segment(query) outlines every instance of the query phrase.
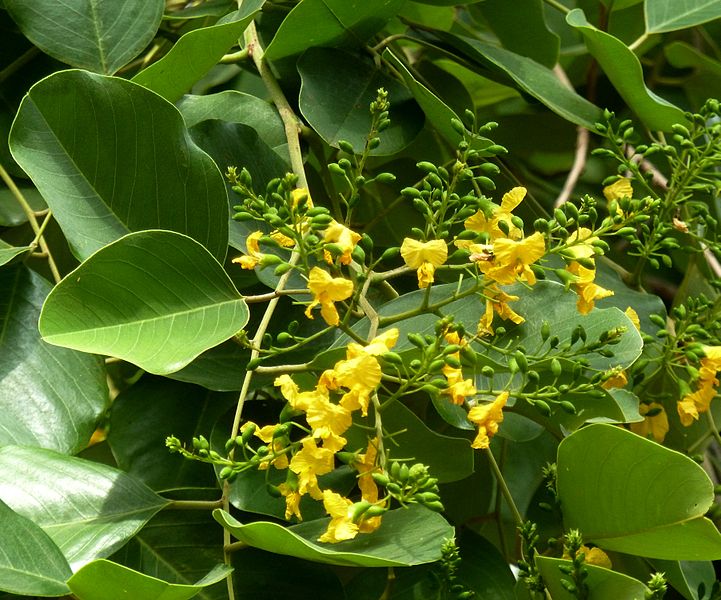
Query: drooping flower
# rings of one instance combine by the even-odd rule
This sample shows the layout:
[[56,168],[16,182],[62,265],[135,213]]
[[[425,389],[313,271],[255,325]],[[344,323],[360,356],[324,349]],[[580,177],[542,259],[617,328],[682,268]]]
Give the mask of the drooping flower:
[[471,445],[473,448],[484,449],[489,448],[490,444],[490,438],[498,431],[499,425],[503,420],[503,414],[502,410],[506,403],[509,396],[508,392],[504,391],[498,395],[493,402],[481,405],[475,406],[471,408],[467,416],[468,420],[473,423],[478,427],[478,432],[474,440]]
[[565,251],[576,259],[580,258],[593,259],[596,253],[593,243],[599,239],[597,236],[593,236],[590,229],[584,227],[580,227],[570,235],[566,242],[568,246]]
[[[453,404],[460,405],[464,403],[466,397],[475,395],[477,391],[472,379],[464,379],[462,368],[452,366],[447,364],[442,367],[442,372],[446,378],[449,386],[443,391],[443,394],[450,396],[450,400]],[[445,334],[445,338],[448,343],[463,346],[467,343],[455,330]],[[448,355],[460,362],[460,351]]]
[[[278,425],[267,425],[260,428],[255,429],[254,435],[260,439],[266,444],[270,444],[273,452],[278,456],[270,462],[275,468],[280,470],[288,468],[289,463],[287,455],[284,451],[286,447],[286,440],[281,437],[274,437],[275,432]],[[263,470],[268,468],[268,462],[262,462],[258,470]]]
[[640,319],[637,313],[633,308],[629,306],[624,312],[624,313],[629,319],[635,327],[637,331],[641,331]]
[[[352,260],[351,255],[356,245],[361,238],[361,235],[353,231],[347,227],[333,220],[323,234],[324,241],[328,243],[332,243],[338,246],[343,250],[339,260],[341,264],[346,265],[350,264]],[[324,259],[329,264],[333,264],[333,257],[329,251],[324,250]]]
[[609,202],[626,198],[633,198],[633,188],[631,184],[631,180],[629,178],[621,177],[611,185],[604,187],[603,192],[604,196]]
[[517,325],[525,322],[525,318],[516,313],[508,304],[508,302],[515,301],[520,297],[507,294],[494,285],[486,287],[483,293],[486,298],[486,305],[484,314],[481,317],[478,324],[478,335],[491,335],[495,332],[492,326],[494,315],[497,314],[504,320],[510,320]]
[[317,500],[322,499],[322,493],[318,486],[317,476],[332,472],[334,465],[334,452],[327,448],[318,447],[315,440],[311,437],[302,439],[302,449],[292,457],[289,467],[298,477],[298,492],[301,496],[307,493]]
[[278,487],[279,491],[284,497],[286,502],[285,519],[290,520],[292,516],[296,516],[298,520],[302,521],[302,517],[299,506],[302,496],[298,491],[297,488],[283,481]]
[[585,563],[588,564],[597,566],[611,570],[612,568],[612,562],[606,553],[598,547],[589,548],[584,545],[579,549],[584,552],[585,558]]
[[[661,444],[669,430],[669,426],[668,417],[663,406],[655,402],[648,404],[643,403],[639,405],[639,413],[646,418],[642,421],[629,424],[631,431],[645,438],[652,436],[655,441]],[[651,417],[647,413],[652,413]]]
[[321,305],[321,314],[325,321],[329,325],[337,325],[339,322],[339,315],[335,306],[334,302],[344,300],[350,297],[353,292],[353,283],[347,279],[341,278],[335,278],[322,269],[315,267],[309,273],[308,287],[314,297],[312,302],[307,308],[305,313],[308,318],[313,318],[311,312],[313,308],[319,304]]
[[417,270],[418,282],[419,288],[425,288],[433,282],[435,269],[447,261],[448,251],[446,243],[442,240],[433,240],[426,242],[422,242],[409,238],[405,238],[401,247],[401,254],[407,266]]
[[486,277],[500,284],[511,284],[519,280],[526,281],[531,285],[535,285],[536,277],[530,266],[545,255],[545,242],[541,233],[537,232],[528,237],[517,241],[507,238],[500,238],[494,241],[492,251],[493,255],[491,260],[478,262],[479,267]]
[[352,423],[351,412],[344,406],[331,402],[329,398],[318,395],[310,404],[306,412],[306,420],[311,427],[315,438],[323,439],[323,448],[336,452],[342,449],[348,441],[341,436],[349,429]]
[[[464,225],[467,230],[487,233],[491,240],[507,237],[516,240],[522,238],[523,232],[512,223],[512,212],[523,200],[527,192],[526,187],[515,187],[503,196],[500,207],[494,206],[491,218],[487,219],[483,211],[480,210],[465,221]],[[507,226],[508,234],[504,233],[499,224],[502,220]]]
[[580,314],[587,314],[595,307],[595,301],[614,295],[613,291],[604,288],[594,283],[596,270],[586,268],[574,261],[568,265],[567,271],[574,275],[579,279],[574,283],[578,295],[577,308]]
[[291,203],[293,208],[297,208],[301,200],[305,199],[305,206],[308,210],[314,207],[314,206],[308,190],[307,188],[297,188],[291,191]]
[[703,346],[704,355],[700,362],[698,385],[697,390],[684,396],[677,404],[678,413],[682,424],[688,426],[699,417],[699,414],[709,410],[710,404],[716,395],[716,390],[720,381],[715,377],[721,369],[721,346]]
[[628,383],[628,379],[626,373],[621,367],[617,367],[607,372],[607,375],[611,375],[602,383],[602,388],[607,389],[621,388],[625,387]]
[[353,504],[350,500],[331,490],[325,489],[322,494],[323,503],[326,511],[332,518],[326,530],[318,539],[318,541],[328,543],[334,543],[346,540],[353,539],[357,535],[359,528],[357,524],[352,522],[352,508]]
[[270,238],[272,239],[282,247],[286,248],[295,246],[295,241],[291,238],[284,234],[278,231],[274,231],[270,233]]
[[259,248],[259,240],[263,235],[263,231],[255,231],[247,236],[246,241],[247,254],[233,259],[231,263],[240,264],[243,269],[251,270],[255,268],[262,258],[263,256]]

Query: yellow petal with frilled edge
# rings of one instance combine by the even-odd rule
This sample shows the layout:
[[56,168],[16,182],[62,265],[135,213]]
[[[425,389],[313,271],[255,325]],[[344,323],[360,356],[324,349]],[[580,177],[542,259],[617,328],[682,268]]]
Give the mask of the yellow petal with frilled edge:
[[630,319],[634,326],[638,331],[641,331],[640,320],[638,315],[633,308],[629,306],[625,311],[625,315]]
[[426,242],[422,242],[409,238],[405,238],[401,247],[401,255],[409,268],[417,269],[421,267],[424,262],[428,262],[435,267],[442,265],[447,260],[448,250],[446,243],[442,240],[433,240]]
[[487,277],[501,284],[512,284],[518,279],[527,281],[532,285],[536,283],[536,278],[529,266],[544,256],[545,252],[545,241],[543,235],[537,232],[526,238],[518,241],[507,238],[501,238],[494,241],[493,246],[493,257],[491,261],[482,261],[478,263],[481,270]]
[[595,256],[595,252],[593,242],[599,239],[597,236],[592,236],[592,231],[589,229],[584,227],[580,227],[570,235],[567,241],[568,246],[567,252],[573,255],[574,258],[592,258]]
[[[324,241],[338,245],[343,251],[340,257],[340,263],[346,265],[350,264],[352,260],[351,255],[357,243],[361,239],[361,235],[353,231],[347,227],[333,220],[323,234]],[[325,259],[329,264],[333,262],[329,252]]]
[[321,303],[321,314],[328,325],[337,325],[339,322],[339,315],[333,303],[336,301],[344,300],[350,297],[353,292],[353,286],[352,282],[343,278],[334,278],[328,273],[322,269],[315,267],[309,273],[308,287],[314,297],[312,302],[307,308],[305,313],[308,318],[313,318],[311,312],[314,307]]
[[610,202],[610,201],[633,197],[633,190],[630,179],[621,176],[617,181],[603,189],[603,193],[606,199]]
[[339,494],[330,490],[323,490],[323,503],[327,513],[331,516],[331,520],[326,531],[318,539],[318,541],[328,543],[334,543],[346,540],[352,539],[358,534],[358,525],[352,522],[351,516],[353,503]]
[[478,433],[471,445],[473,448],[484,449],[489,447],[490,443],[490,438],[497,432],[499,425],[503,420],[503,414],[502,410],[509,396],[509,392],[501,392],[492,403],[476,406],[471,409],[467,416],[468,420],[478,427]]
[[525,187],[520,186],[512,189],[503,196],[501,203],[501,209],[503,212],[510,213],[522,202],[526,195],[527,191]]
[[246,238],[247,255],[235,258],[231,262],[242,265],[241,268],[251,270],[255,268],[262,257],[259,247],[259,240],[263,235],[263,231],[255,231]]
[[293,208],[297,208],[301,200],[305,198],[305,205],[308,210],[314,207],[312,200],[310,196],[307,188],[295,188],[291,193],[291,202]]
[[[651,437],[659,443],[662,443],[669,430],[669,426],[668,417],[663,406],[655,402],[648,404],[640,404],[639,409],[639,413],[645,417],[643,421],[629,424],[631,431],[645,438]],[[646,416],[651,411],[657,412],[652,416]]]
[[434,277],[435,267],[431,262],[426,261],[417,269],[418,285],[420,289],[424,289],[434,282]]
[[317,476],[332,472],[334,465],[334,452],[330,449],[318,447],[314,439],[309,437],[302,440],[302,444],[303,448],[294,455],[290,462],[289,469],[298,475],[298,490],[301,495],[308,493],[315,499],[320,499],[321,493],[317,483]]

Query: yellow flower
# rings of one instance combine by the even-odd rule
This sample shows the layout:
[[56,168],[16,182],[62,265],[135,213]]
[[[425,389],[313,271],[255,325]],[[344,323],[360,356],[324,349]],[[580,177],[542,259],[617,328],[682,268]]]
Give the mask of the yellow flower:
[[[525,197],[527,190],[523,187],[515,187],[503,196],[500,207],[494,206],[491,219],[487,219],[483,211],[479,211],[464,222],[465,229],[469,230],[488,233],[491,240],[499,238],[506,237],[513,239],[520,239],[522,236],[522,231],[512,224],[512,212],[521,202]],[[503,232],[498,225],[501,221],[505,222],[508,227],[508,236]]]
[[299,506],[302,496],[294,487],[284,482],[278,486],[280,492],[285,498],[286,504],[285,519],[289,521],[294,514],[298,520],[302,521],[302,516],[300,512]]
[[594,283],[596,269],[587,269],[576,262],[572,262],[567,266],[567,271],[579,278],[575,283],[576,289],[578,295],[577,308],[580,314],[587,314],[595,307],[595,301],[614,295],[613,291],[601,287]]
[[409,238],[405,238],[401,247],[401,254],[407,266],[417,270],[418,282],[419,288],[427,288],[434,280],[434,269],[447,261],[448,251],[446,243],[442,240],[433,240],[426,242],[422,242]]
[[604,551],[597,547],[589,548],[585,545],[580,547],[585,555],[585,563],[611,570],[612,568],[612,563],[609,557]]
[[[639,413],[645,417],[643,421],[629,424],[631,431],[645,438],[652,436],[658,443],[662,443],[669,430],[669,424],[667,415],[662,405],[658,403],[654,402],[649,404],[640,404],[639,409]],[[652,416],[645,416],[652,411],[656,413]]]
[[490,439],[498,430],[499,425],[503,420],[503,414],[502,410],[506,403],[510,393],[504,391],[498,395],[496,399],[491,403],[477,406],[471,408],[467,416],[468,420],[478,426],[478,433],[471,445],[473,448],[484,449],[489,448],[490,444]]
[[630,178],[620,177],[617,181],[603,189],[603,193],[606,199],[610,202],[614,200],[619,200],[625,198],[633,198],[633,190]]
[[297,188],[291,191],[291,203],[293,208],[297,208],[301,200],[306,199],[305,205],[306,209],[310,209],[314,207],[312,200],[310,196],[307,188]]
[[328,325],[337,325],[339,322],[339,315],[333,302],[345,300],[353,294],[353,286],[352,282],[343,278],[334,278],[328,273],[322,269],[315,267],[309,273],[308,287],[314,297],[312,302],[307,308],[305,313],[308,318],[313,318],[311,312],[314,307],[319,304],[321,305],[321,314]]
[[537,232],[526,238],[518,241],[506,238],[499,238],[493,242],[493,256],[491,261],[482,261],[478,263],[481,270],[488,278],[502,284],[512,284],[518,279],[527,281],[531,285],[535,284],[536,278],[530,266],[545,255],[545,242],[542,234]]
[[337,493],[327,489],[322,492],[323,502],[326,512],[332,517],[326,531],[317,540],[326,543],[334,543],[346,540],[353,539],[357,535],[359,528],[357,524],[352,522],[352,508],[353,504],[351,501]]
[[352,466],[359,472],[358,485],[361,491],[362,499],[372,503],[378,502],[378,488],[372,476],[372,473],[381,471],[380,466],[376,465],[377,449],[378,439],[374,438],[369,441],[365,454],[358,455]]
[[[355,232],[343,225],[333,220],[323,234],[324,241],[328,243],[333,243],[339,246],[343,251],[340,257],[340,263],[344,265],[350,264],[352,260],[351,255],[357,243],[361,239],[361,235]],[[333,258],[330,252],[324,249],[324,258],[328,264],[333,264]]]
[[618,367],[608,372],[612,375],[602,383],[602,388],[607,389],[622,388],[626,386],[628,382],[628,379],[624,370]]
[[[279,437],[274,439],[273,436],[278,425],[267,425],[261,428],[256,428],[254,435],[260,439],[266,444],[271,444],[273,453],[279,455],[269,463],[277,469],[281,470],[287,468],[289,464],[287,454],[282,451],[286,448],[285,440]],[[263,461],[257,469],[263,470],[268,468],[268,462]]]
[[597,236],[593,236],[590,229],[584,227],[580,227],[570,235],[567,241],[568,248],[565,250],[575,258],[594,258],[596,253],[592,242],[599,240]]
[[449,395],[452,403],[458,405],[462,405],[466,397],[475,395],[477,391],[471,379],[463,379],[463,373],[461,368],[454,368],[447,365],[443,368],[443,373],[448,381],[448,388],[442,394]]
[[269,236],[282,247],[292,247],[295,245],[295,241],[293,239],[278,231],[273,231]]
[[255,268],[262,258],[263,256],[259,249],[259,240],[263,235],[263,231],[255,231],[247,236],[246,241],[247,254],[243,256],[232,259],[232,263],[240,264],[243,269],[251,270]]
[[323,448],[336,452],[342,449],[346,444],[346,439],[340,436],[349,429],[352,423],[351,411],[340,405],[333,404],[327,397],[318,396],[311,403],[306,412],[306,420],[311,427],[315,438],[323,439]]
[[297,474],[298,478],[298,490],[299,494],[303,495],[307,493],[317,500],[322,499],[322,493],[318,487],[317,476],[332,472],[334,465],[334,452],[326,448],[319,448],[313,438],[307,437],[302,440],[302,449],[295,454],[291,460],[289,466],[290,470]]
[[516,301],[520,297],[510,295],[500,290],[497,286],[492,285],[483,290],[486,297],[486,305],[484,314],[481,317],[478,324],[478,335],[492,335],[494,332],[492,325],[494,314],[498,314],[503,320],[510,320],[517,325],[525,322],[525,318],[516,313],[507,303],[511,301]]
[[640,320],[638,315],[633,308],[629,306],[625,311],[625,314],[629,319],[638,331],[641,331]]
[[699,417],[699,414],[709,410],[710,404],[716,395],[716,387],[720,384],[716,376],[721,369],[721,346],[703,346],[704,355],[700,362],[698,385],[697,390],[685,396],[681,401],[677,402],[677,409],[682,425],[688,426]]

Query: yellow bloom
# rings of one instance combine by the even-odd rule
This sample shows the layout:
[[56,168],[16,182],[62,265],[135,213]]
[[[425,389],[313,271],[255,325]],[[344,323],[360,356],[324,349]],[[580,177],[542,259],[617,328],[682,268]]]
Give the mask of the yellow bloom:
[[[287,454],[282,452],[286,447],[285,441],[282,437],[273,439],[274,432],[279,425],[275,424],[273,425],[267,425],[261,428],[256,428],[254,435],[260,439],[266,444],[271,444],[273,453],[280,455],[273,459],[270,463],[278,470],[286,469],[289,465]],[[259,465],[259,470],[263,470],[268,468],[268,462],[264,462]]]
[[628,382],[628,379],[624,370],[619,367],[611,370],[612,375],[602,383],[602,388],[607,389],[622,388],[626,386]]
[[[340,263],[346,265],[350,264],[352,260],[351,255],[357,243],[361,239],[361,235],[355,232],[343,225],[333,220],[323,234],[324,241],[328,243],[333,243],[339,246],[343,251],[340,257]],[[326,250],[324,250],[324,258],[328,264],[333,264],[333,256]]]
[[[483,211],[479,211],[464,222],[464,226],[468,230],[488,233],[491,240],[507,237],[513,239],[520,239],[523,234],[521,230],[512,224],[512,212],[521,202],[525,197],[527,190],[523,187],[515,187],[503,196],[500,207],[494,206],[491,219],[487,219]],[[501,221],[505,222],[508,227],[508,236],[503,232],[498,225]]]
[[454,368],[447,365],[443,368],[443,373],[448,381],[448,388],[442,394],[449,395],[452,403],[458,405],[462,405],[466,397],[475,395],[477,391],[471,379],[464,379],[462,369],[458,368]]
[[301,200],[306,199],[305,206],[308,210],[314,207],[312,200],[310,196],[307,188],[297,188],[291,191],[291,203],[293,208],[297,208]]
[[292,247],[295,245],[295,241],[293,239],[278,231],[273,231],[269,236],[282,247]]
[[311,312],[314,307],[319,304],[321,305],[321,314],[328,325],[337,325],[339,322],[339,315],[333,302],[345,300],[353,294],[353,286],[352,282],[343,278],[334,278],[328,273],[322,269],[315,267],[309,273],[308,287],[314,297],[312,302],[307,308],[305,313],[308,318],[313,318]]
[[504,391],[498,395],[496,399],[491,403],[477,406],[471,408],[467,416],[468,420],[478,426],[478,433],[471,445],[473,448],[484,449],[490,447],[490,438],[498,431],[499,425],[503,420],[503,414],[502,410],[506,403],[510,393]]
[[326,448],[319,448],[313,438],[309,437],[302,440],[302,449],[295,454],[291,460],[289,466],[290,470],[297,474],[298,478],[298,490],[299,494],[303,495],[307,493],[317,500],[322,499],[322,493],[318,487],[317,476],[332,472],[334,465],[334,452]]
[[294,410],[308,411],[310,406],[318,399],[327,399],[328,395],[327,390],[322,386],[317,386],[315,390],[310,391],[300,392],[298,386],[289,375],[283,374],[276,378],[274,382],[275,386],[280,388],[281,393]]
[[379,355],[389,351],[394,347],[397,342],[399,335],[399,328],[390,328],[383,333],[377,336],[367,345],[363,347],[358,344],[354,343],[349,344],[347,351],[347,358],[353,358],[361,354]]
[[609,557],[604,551],[597,547],[589,548],[585,545],[580,548],[585,553],[585,563],[611,570],[612,568],[612,563]]
[[[639,413],[645,417],[644,421],[629,424],[631,431],[645,438],[652,436],[655,441],[661,444],[669,430],[669,424],[667,415],[662,405],[658,403],[654,402],[649,404],[640,404],[639,409]],[[659,411],[653,416],[646,416],[649,411]]]
[[638,331],[641,331],[640,320],[638,315],[633,308],[629,306],[625,311],[625,314],[629,319]]
[[302,496],[295,488],[284,482],[278,486],[280,492],[285,498],[286,504],[285,519],[290,520],[292,516],[296,516],[298,520],[302,521],[302,516],[300,512],[299,506]]
[[536,278],[530,266],[545,255],[545,242],[541,233],[537,232],[526,238],[518,241],[506,238],[499,238],[493,242],[493,258],[489,261],[482,261],[478,263],[481,270],[488,278],[502,284],[512,284],[518,279],[527,281],[531,285],[535,284]]
[[614,200],[619,200],[625,198],[633,198],[633,190],[630,178],[620,177],[617,181],[603,189],[603,193],[606,199],[610,202]]
[[369,441],[365,454],[358,455],[356,460],[353,463],[353,467],[359,472],[358,485],[361,491],[362,499],[372,503],[378,502],[378,488],[372,476],[372,473],[381,471],[380,466],[376,465],[378,439],[374,438]]
[[240,264],[243,269],[251,270],[255,268],[262,258],[262,254],[259,248],[259,240],[263,235],[263,231],[255,231],[247,236],[246,241],[247,254],[243,256],[232,259],[232,263]]
[[596,269],[587,269],[576,262],[572,262],[567,266],[567,271],[579,278],[575,283],[576,289],[578,295],[577,308],[580,314],[587,314],[595,307],[595,301],[614,295],[614,292],[601,287],[594,283]]
[[574,258],[594,258],[596,253],[592,242],[599,240],[597,236],[592,236],[592,231],[589,229],[584,227],[580,227],[570,235],[567,241],[568,247],[567,252],[573,255]]
[[507,303],[511,301],[516,301],[520,297],[507,294],[501,290],[496,286],[492,285],[487,287],[484,291],[486,298],[486,305],[484,314],[481,317],[478,324],[478,335],[492,335],[494,332],[492,325],[494,314],[498,314],[503,320],[510,320],[517,325],[525,322],[525,318],[516,313]]
[[698,385],[697,390],[685,396],[681,401],[677,402],[677,408],[681,423],[685,426],[689,426],[693,421],[698,419],[699,414],[709,410],[710,404],[716,395],[716,387],[720,384],[716,376],[721,369],[721,346],[703,346],[704,355],[700,362]]
[[315,438],[323,439],[323,448],[336,452],[342,449],[346,443],[346,439],[340,436],[349,429],[352,423],[351,411],[340,405],[333,404],[327,397],[323,398],[319,394],[311,403],[306,412],[306,420],[311,427]]
[[435,268],[443,264],[447,260],[448,250],[446,243],[442,240],[433,240],[426,242],[422,242],[409,238],[405,238],[401,247],[401,254],[407,266],[417,270],[418,282],[419,288],[427,288],[434,280],[434,274]]
[[352,508],[353,504],[351,501],[337,493],[327,489],[322,492],[323,503],[326,511],[331,517],[331,520],[326,531],[317,540],[326,543],[334,543],[346,540],[353,539],[357,535],[359,528],[357,524],[352,522]]

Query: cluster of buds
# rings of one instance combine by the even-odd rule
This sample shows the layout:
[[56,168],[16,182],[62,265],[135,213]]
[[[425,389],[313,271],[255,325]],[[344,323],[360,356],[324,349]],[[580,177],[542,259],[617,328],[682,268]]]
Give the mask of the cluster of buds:
[[435,512],[442,512],[444,508],[439,497],[438,481],[429,474],[427,466],[421,463],[417,463],[409,467],[404,463],[393,461],[386,472],[377,472],[372,475],[374,481],[380,486],[384,488],[391,497],[398,501],[401,506],[405,506],[409,504],[420,504]]

